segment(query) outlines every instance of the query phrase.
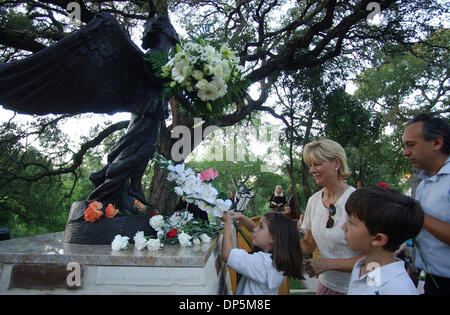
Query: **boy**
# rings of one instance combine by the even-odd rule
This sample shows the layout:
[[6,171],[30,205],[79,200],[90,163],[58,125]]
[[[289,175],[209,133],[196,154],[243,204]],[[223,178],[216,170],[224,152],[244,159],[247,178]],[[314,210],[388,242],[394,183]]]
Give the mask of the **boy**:
[[400,294],[417,295],[418,291],[404,268],[404,262],[394,257],[394,253],[403,242],[414,237],[419,233],[424,221],[424,213],[419,204],[413,199],[393,190],[379,187],[363,187],[353,192],[348,199],[345,206],[349,218],[342,227],[345,233],[345,239],[350,249],[361,252],[364,257],[357,261],[353,269],[347,294],[374,294],[378,295]]

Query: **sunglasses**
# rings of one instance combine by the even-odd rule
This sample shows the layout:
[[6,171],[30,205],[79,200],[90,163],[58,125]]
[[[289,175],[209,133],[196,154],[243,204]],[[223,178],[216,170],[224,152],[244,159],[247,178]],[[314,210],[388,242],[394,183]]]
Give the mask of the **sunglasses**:
[[334,216],[336,213],[336,209],[334,205],[332,204],[331,203],[328,209],[329,211],[329,215],[328,220],[326,226],[326,228],[330,228],[333,227],[335,222],[333,218],[331,217]]

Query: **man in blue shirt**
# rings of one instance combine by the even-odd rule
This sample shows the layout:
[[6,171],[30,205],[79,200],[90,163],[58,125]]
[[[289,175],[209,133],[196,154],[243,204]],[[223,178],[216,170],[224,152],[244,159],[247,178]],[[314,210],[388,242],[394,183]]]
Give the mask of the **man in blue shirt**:
[[450,149],[449,124],[444,120],[428,114],[420,114],[408,122],[403,135],[403,155],[407,157],[413,166],[421,170],[419,176],[422,180],[417,188],[415,197],[420,203],[425,213],[425,218],[423,227],[417,238],[415,266],[420,269],[425,269],[428,273],[425,282],[425,294],[443,294],[450,295]]

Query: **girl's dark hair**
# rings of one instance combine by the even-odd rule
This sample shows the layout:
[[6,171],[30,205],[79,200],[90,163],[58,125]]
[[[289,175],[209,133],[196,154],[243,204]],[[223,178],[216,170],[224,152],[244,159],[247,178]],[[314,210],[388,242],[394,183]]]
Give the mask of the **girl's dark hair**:
[[298,279],[303,279],[303,258],[300,246],[300,237],[295,222],[290,218],[280,213],[271,211],[264,214],[268,224],[269,231],[273,237],[274,243],[272,254],[272,259],[277,270],[284,272],[284,276],[289,276]]
[[345,210],[349,216],[353,215],[365,224],[371,236],[379,233],[383,233],[388,237],[388,241],[383,247],[385,250],[394,251],[404,242],[416,236],[420,231],[422,227],[424,219],[424,213],[419,203],[414,199],[396,191],[387,188],[379,187],[363,187],[354,191],[349,197],[345,205]]

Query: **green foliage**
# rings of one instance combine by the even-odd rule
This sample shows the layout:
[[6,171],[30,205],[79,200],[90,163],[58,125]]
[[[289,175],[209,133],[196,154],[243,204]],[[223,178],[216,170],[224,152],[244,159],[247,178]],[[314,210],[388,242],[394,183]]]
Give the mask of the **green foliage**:
[[201,240],[201,236],[202,234],[206,234],[212,239],[214,239],[219,233],[222,229],[221,225],[210,224],[207,222],[201,219],[193,219],[187,224],[181,228],[181,230],[191,236],[192,236],[193,239],[197,238],[197,239]]
[[418,112],[434,112],[438,111],[442,113],[449,112],[448,66],[450,61],[448,52],[450,48],[450,30],[442,28],[431,34],[421,44],[417,44],[408,49],[394,45],[383,50],[377,50],[373,62],[373,67],[361,73],[356,80],[359,89],[355,92],[355,97],[368,104],[381,106],[387,121],[398,125],[403,123]]

